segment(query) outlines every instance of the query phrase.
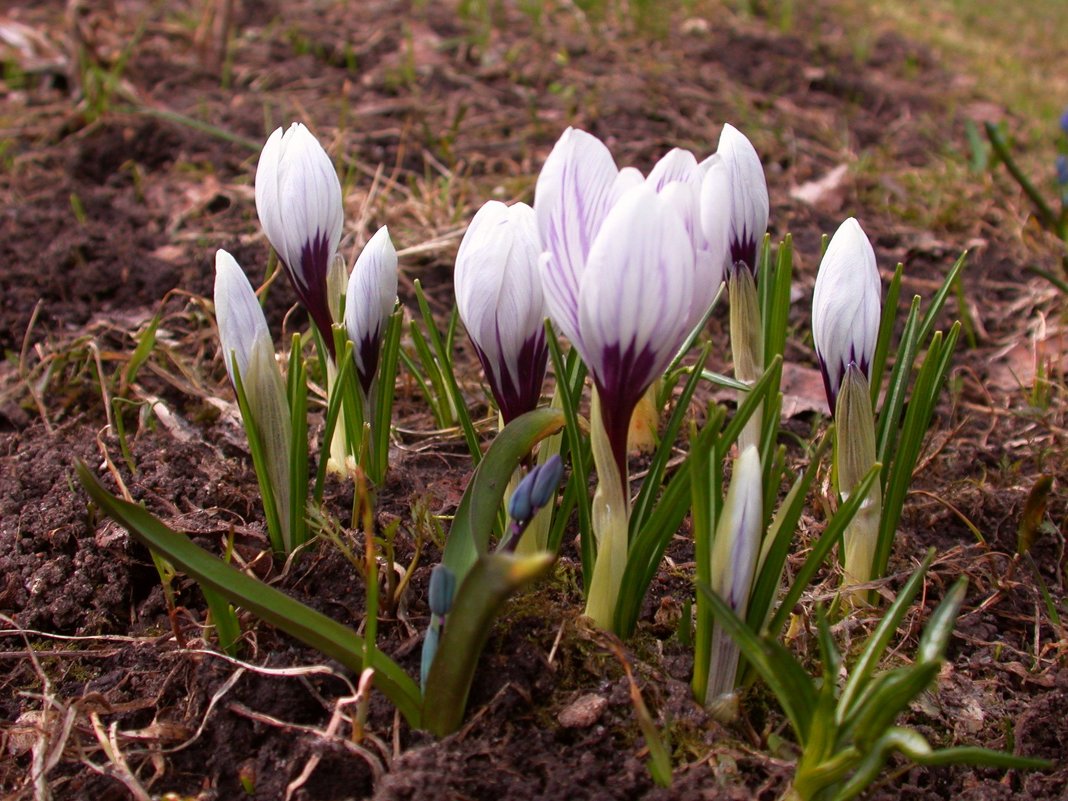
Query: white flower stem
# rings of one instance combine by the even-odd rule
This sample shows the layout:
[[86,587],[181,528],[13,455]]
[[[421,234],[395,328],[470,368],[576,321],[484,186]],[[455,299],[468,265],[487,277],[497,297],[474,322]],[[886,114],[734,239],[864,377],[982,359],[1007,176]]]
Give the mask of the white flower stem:
[[590,584],[585,612],[599,626],[608,630],[613,630],[614,615],[628,553],[629,519],[630,514],[626,475],[619,472],[603,422],[600,397],[596,389],[593,394],[591,413],[591,446],[599,482],[592,502],[592,522],[597,544],[597,555]]

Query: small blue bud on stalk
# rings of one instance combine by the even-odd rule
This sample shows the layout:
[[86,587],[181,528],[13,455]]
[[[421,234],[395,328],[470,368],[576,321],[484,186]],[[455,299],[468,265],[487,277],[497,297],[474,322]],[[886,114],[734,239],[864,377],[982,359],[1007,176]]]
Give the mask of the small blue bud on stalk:
[[437,651],[448,613],[451,609],[455,597],[457,580],[455,574],[443,564],[438,564],[432,570],[429,584],[428,599],[431,612],[431,618],[424,639],[421,657],[420,680],[424,690],[430,669]]
[[442,618],[446,616],[452,605],[456,590],[456,576],[449,568],[442,564],[437,564],[432,571],[429,586],[429,604],[432,614]]
[[1062,113],[1059,123],[1062,131],[1068,137],[1068,107]]
[[523,532],[534,518],[538,511],[552,502],[563,475],[563,464],[559,455],[554,455],[543,464],[534,467],[521,481],[512,495],[508,505],[508,514],[512,521],[508,531],[500,544],[500,550],[511,551],[515,549]]

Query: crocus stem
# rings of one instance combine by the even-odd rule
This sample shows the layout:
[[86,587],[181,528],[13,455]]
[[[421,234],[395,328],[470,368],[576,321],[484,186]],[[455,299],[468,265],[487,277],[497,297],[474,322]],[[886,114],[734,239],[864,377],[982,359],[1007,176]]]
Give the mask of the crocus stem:
[[[761,377],[764,369],[763,348],[763,337],[757,289],[753,275],[743,263],[729,269],[730,336],[735,376],[740,381],[751,384]],[[763,403],[748,421],[738,439],[738,447],[741,452],[750,445],[760,447],[763,412]],[[744,398],[743,393],[739,392],[739,404]]]
[[[835,466],[839,493],[844,501],[876,462],[875,428],[868,381],[861,370],[854,365],[850,365],[845,374],[836,403],[836,417]],[[880,484],[876,480],[857,513],[844,532],[844,586],[865,583],[872,578],[874,552],[877,545],[882,502]],[[864,593],[857,593],[854,601],[863,603]]]
[[594,390],[591,413],[591,446],[598,477],[598,484],[592,503],[592,522],[597,545],[597,555],[589,588],[585,613],[599,626],[610,631],[613,627],[615,611],[627,557],[629,533],[629,503],[626,470],[618,465],[603,422],[599,392]]

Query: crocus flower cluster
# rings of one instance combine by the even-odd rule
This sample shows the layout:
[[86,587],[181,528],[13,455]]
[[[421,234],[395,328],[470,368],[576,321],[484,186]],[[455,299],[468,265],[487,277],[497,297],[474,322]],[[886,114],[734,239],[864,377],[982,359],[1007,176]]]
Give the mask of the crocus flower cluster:
[[[341,322],[331,310],[340,305],[331,278],[341,237],[344,218],[340,182],[331,160],[319,142],[302,123],[293,123],[288,130],[276,129],[268,139],[260,155],[255,184],[256,206],[261,225],[331,356],[335,358],[332,326]],[[376,367],[383,321],[391,312],[396,301],[397,269],[396,253],[384,227],[368,243],[347,280],[345,325],[355,346],[355,357],[360,379],[367,392]]]

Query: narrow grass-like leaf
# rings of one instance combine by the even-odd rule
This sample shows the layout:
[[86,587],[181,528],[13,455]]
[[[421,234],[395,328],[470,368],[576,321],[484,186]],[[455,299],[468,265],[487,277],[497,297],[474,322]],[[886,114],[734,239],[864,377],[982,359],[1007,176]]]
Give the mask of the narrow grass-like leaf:
[[[580,540],[580,555],[582,566],[582,575],[588,579],[592,574],[596,550],[596,546],[592,523],[591,502],[588,489],[588,479],[592,458],[588,436],[583,436],[579,422],[578,410],[586,369],[574,348],[569,353],[566,359],[561,352],[558,340],[550,322],[545,320],[546,338],[558,389],[562,386],[561,407],[566,421],[565,436],[567,450],[570,455],[572,471],[568,486],[575,485],[571,495],[575,500]],[[562,537],[562,530],[559,535],[553,535],[558,539]]]
[[[712,470],[713,458],[712,449],[702,448],[692,448],[688,460],[691,490],[691,510],[695,557],[695,581],[711,587],[711,558],[712,544],[717,523],[721,487],[716,481]],[[695,613],[696,617],[696,629],[692,686],[693,693],[699,704],[705,704],[707,699],[713,620],[711,609],[702,595],[698,594]],[[719,463],[720,459],[718,452],[715,456],[715,462]],[[696,433],[691,433],[691,441],[696,440]]]
[[918,335],[918,342],[925,342],[931,335],[945,302],[962,272],[966,263],[967,251],[965,251],[957,260],[945,278],[939,289],[931,299],[921,322]]
[[[899,436],[898,428],[917,351],[917,333],[920,296],[915,296],[911,305],[888,384],[882,407],[879,411],[876,427],[877,439],[876,457],[878,461],[888,466],[892,463]],[[887,476],[883,475],[882,492],[886,498]]]
[[812,581],[833,547],[840,539],[845,529],[867,497],[868,490],[877,479],[882,466],[877,462],[865,476],[849,499],[841,505],[828,523],[824,531],[818,538],[767,627],[768,636],[776,637],[781,632],[801,595]]
[[916,661],[920,663],[931,662],[941,663],[943,659],[967,590],[968,579],[962,575],[954,584],[929,619],[925,627],[917,650]]
[[904,266],[899,262],[888,287],[880,319],[880,325],[871,367],[871,396],[873,409],[879,408],[878,398],[883,386],[882,378],[897,316],[897,312]]
[[775,640],[759,637],[753,633],[725,602],[705,584],[697,583],[697,589],[707,600],[716,620],[735,641],[744,656],[771,689],[782,706],[802,747],[806,745],[817,700],[816,693],[812,680],[789,651]]
[[290,530],[295,548],[307,541],[306,509],[308,493],[308,473],[309,451],[307,415],[307,378],[306,365],[303,357],[301,334],[295,333],[292,338],[287,373],[287,397],[289,401],[291,417],[290,466]]
[[[434,351],[431,361],[436,361],[439,373],[453,411],[462,431],[474,463],[477,465],[482,457],[479,439],[471,420],[466,404],[453,371],[451,351],[446,348],[439,333],[433,316],[422,289],[419,279],[414,282],[415,294],[427,331],[427,335]],[[455,331],[457,312],[454,306],[450,322],[447,342],[451,342]]]
[[373,420],[371,468],[369,473],[373,482],[380,486],[385,480],[388,469],[392,414],[399,360],[401,349],[400,344],[403,325],[403,310],[398,306],[388,320],[382,342],[382,348],[378,373],[372,388],[373,397],[372,408],[367,414],[368,418]]
[[220,647],[228,656],[237,657],[240,651],[239,645],[241,636],[241,629],[235,613],[231,605],[224,597],[205,586],[200,587],[211,616],[211,621],[215,628]]
[[747,618],[748,625],[754,630],[763,634],[775,598],[779,590],[785,565],[797,526],[804,509],[809,489],[817,474],[824,454],[832,442],[833,432],[829,430],[823,438],[810,452],[808,465],[804,473],[797,478],[775,514],[766,532],[750,597]]
[[[692,397],[700,381],[700,373],[692,372],[678,399],[648,468],[646,476],[643,480],[642,487],[632,509],[630,521],[630,535],[631,539],[647,520],[653,509],[662,484],[664,475],[683,421],[687,414]],[[704,363],[708,356],[711,345],[706,345],[699,354],[698,363]]]
[[260,488],[263,507],[272,549],[276,555],[282,555],[288,552],[274,490],[270,481],[266,454],[261,435],[255,422],[245,390],[237,360],[236,354],[231,354],[232,362],[232,374],[237,398],[247,437],[257,479]]
[[889,644],[908,609],[921,588],[926,574],[935,556],[935,548],[930,548],[920,564],[901,589],[894,601],[882,616],[878,625],[866,641],[864,649],[853,668],[839,698],[839,713],[838,718],[839,724],[853,713],[855,704],[881,660]]
[[960,324],[955,322],[944,345],[941,333],[936,331],[916,379],[911,399],[902,424],[898,448],[888,469],[884,492],[884,502],[878,542],[873,563],[873,575],[882,575],[885,571],[893,541],[916,463],[918,459],[938,398],[960,330]]
[[95,503],[143,544],[192,577],[201,585],[255,614],[260,618],[358,673],[366,666],[376,669],[375,685],[385,694],[412,726],[420,726],[420,695],[417,685],[398,665],[379,652],[373,664],[365,664],[363,640],[355,632],[296,600],[233,567],[196,545],[186,536],[172,530],[140,506],[117,499],[109,493],[83,463],[78,463],[76,469],[80,482]]
[[122,374],[119,390],[119,395],[125,395],[128,389],[136,380],[137,375],[140,369],[150,356],[156,344],[156,334],[162,319],[162,310],[154,316],[138,339],[138,343],[130,357],[126,367]]
[[771,392],[777,390],[781,376],[782,364],[782,358],[777,356],[772,359],[759,380],[750,387],[749,393],[739,406],[734,414],[721,433],[719,445],[720,452],[725,454],[729,448],[736,440],[753,414],[760,408],[761,404],[767,401]]
[[[313,498],[316,505],[321,504],[327,469],[330,443],[342,412],[343,404],[343,393],[335,390],[328,399],[321,442],[321,450],[313,493]],[[335,381],[335,387],[344,385],[354,379],[355,365],[350,353],[350,358],[343,358],[340,363]]]
[[[636,533],[630,544],[615,615],[615,630],[625,637],[632,633],[640,613],[642,600],[659,567],[663,554],[682,521],[691,503],[690,459],[688,458],[676,470],[642,529]],[[711,409],[709,419],[690,445],[690,453],[710,450],[721,432],[726,413],[722,406]]]

